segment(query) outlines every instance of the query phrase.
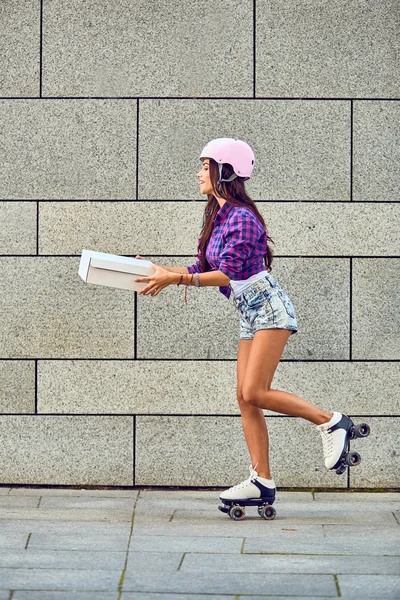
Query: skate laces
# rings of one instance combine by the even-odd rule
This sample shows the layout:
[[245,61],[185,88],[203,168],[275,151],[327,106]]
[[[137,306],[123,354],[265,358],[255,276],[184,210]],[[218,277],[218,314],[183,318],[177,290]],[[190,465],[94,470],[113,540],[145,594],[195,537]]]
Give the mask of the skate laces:
[[242,482],[236,485],[229,488],[229,491],[234,491],[245,487],[251,483],[253,479],[255,479],[258,475],[257,471],[255,470],[258,464],[257,462],[255,466],[253,469],[252,465],[249,466],[250,476],[249,478]]
[[318,431],[321,434],[324,454],[327,457],[331,455],[333,450],[333,435],[328,430],[328,428],[324,428],[318,425],[314,426],[314,430]]

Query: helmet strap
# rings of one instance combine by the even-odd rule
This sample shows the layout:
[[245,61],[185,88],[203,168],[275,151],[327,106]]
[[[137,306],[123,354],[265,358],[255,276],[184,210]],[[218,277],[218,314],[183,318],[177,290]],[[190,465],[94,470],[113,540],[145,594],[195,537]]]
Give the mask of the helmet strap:
[[222,171],[223,165],[222,163],[218,163],[219,172],[218,189],[221,193],[222,189],[221,182],[230,182],[236,178],[237,178],[237,174],[235,173],[234,173],[227,179],[223,179],[222,176]]

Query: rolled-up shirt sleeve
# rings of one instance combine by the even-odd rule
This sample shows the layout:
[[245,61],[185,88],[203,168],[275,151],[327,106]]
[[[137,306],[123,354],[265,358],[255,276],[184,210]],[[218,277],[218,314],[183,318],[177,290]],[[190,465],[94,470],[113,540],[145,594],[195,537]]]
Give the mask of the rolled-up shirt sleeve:
[[[196,263],[192,265],[187,267],[188,271],[188,273],[192,274],[197,272],[198,273],[202,272],[201,265],[201,251],[199,251],[196,257]],[[198,248],[201,240],[201,235],[198,239]]]
[[229,231],[225,237],[225,241],[223,249],[220,254],[220,259],[219,270],[226,274],[231,280],[240,279],[240,274],[243,270],[243,263],[251,254],[256,243],[258,234],[256,225],[255,216],[250,215],[248,211],[238,211],[229,224]]
[[187,267],[188,271],[189,274],[196,273],[200,273],[202,272],[201,267],[201,253],[200,251],[197,255],[197,259],[196,263],[192,265]]

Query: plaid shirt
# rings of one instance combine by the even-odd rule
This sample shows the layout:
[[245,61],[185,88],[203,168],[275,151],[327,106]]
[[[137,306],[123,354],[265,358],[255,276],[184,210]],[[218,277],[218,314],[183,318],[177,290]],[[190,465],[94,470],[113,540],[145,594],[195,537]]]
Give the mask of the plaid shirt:
[[[233,280],[244,280],[266,269],[263,256],[267,250],[267,244],[266,231],[254,213],[248,208],[234,206],[226,201],[217,213],[214,219],[214,227],[206,251],[206,258],[212,270],[220,270]],[[200,251],[197,255],[197,262],[187,268],[189,273],[202,272],[200,261],[201,255]],[[220,292],[229,299],[232,289],[228,285],[219,287]]]

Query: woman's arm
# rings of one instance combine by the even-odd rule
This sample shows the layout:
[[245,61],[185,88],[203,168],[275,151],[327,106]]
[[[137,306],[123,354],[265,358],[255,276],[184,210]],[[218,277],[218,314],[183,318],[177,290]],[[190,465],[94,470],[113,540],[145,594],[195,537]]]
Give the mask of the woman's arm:
[[[175,267],[163,266],[162,268],[174,273],[179,273],[183,272],[184,273],[188,273],[188,271],[187,267]],[[161,266],[160,264],[159,266]]]
[[[217,270],[198,274],[199,284],[200,282],[200,287],[209,286],[226,286],[230,283],[230,279],[224,272]],[[181,269],[175,267],[174,274],[171,278],[171,283],[178,284],[180,280],[181,274],[179,273],[183,272],[184,273],[181,284],[186,285],[191,285],[195,286],[195,274],[190,274],[184,271],[185,267]]]

